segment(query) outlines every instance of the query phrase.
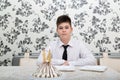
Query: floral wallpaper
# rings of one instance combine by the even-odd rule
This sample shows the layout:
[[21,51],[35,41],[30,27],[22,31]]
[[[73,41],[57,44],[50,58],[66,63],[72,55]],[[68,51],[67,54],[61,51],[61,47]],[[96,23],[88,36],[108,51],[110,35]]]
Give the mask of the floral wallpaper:
[[31,52],[40,52],[40,50],[46,46],[50,42],[48,41],[54,40],[57,38],[56,29],[56,20],[59,15],[66,14],[70,16],[72,20],[72,25],[74,29],[72,36],[75,38],[82,40],[92,52],[116,52],[116,53],[120,52],[120,0],[0,0],[0,67],[1,65],[8,66],[6,65],[11,65],[12,56],[13,54],[17,54],[21,52],[25,52],[28,50]]

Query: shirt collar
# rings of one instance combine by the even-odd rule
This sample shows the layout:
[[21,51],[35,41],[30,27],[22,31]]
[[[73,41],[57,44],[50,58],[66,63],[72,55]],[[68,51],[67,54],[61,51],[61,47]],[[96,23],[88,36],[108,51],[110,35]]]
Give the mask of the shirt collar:
[[[74,42],[72,38],[71,38],[68,44],[68,45],[72,47]],[[62,47],[63,44],[64,46],[64,44],[59,38],[58,43],[59,47]]]

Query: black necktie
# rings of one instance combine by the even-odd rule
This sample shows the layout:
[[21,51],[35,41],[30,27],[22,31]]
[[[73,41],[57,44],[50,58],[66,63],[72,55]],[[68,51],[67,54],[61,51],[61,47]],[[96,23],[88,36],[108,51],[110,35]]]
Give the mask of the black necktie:
[[67,47],[70,45],[63,45],[64,49],[64,50],[63,54],[62,59],[67,60]]

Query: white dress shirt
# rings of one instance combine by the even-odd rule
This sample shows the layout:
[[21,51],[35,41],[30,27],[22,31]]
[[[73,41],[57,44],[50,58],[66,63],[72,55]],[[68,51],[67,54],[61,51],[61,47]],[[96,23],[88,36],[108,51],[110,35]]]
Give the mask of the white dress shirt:
[[[71,39],[68,44],[69,45],[67,49],[67,57],[68,55],[67,60],[68,60],[70,65],[81,65],[79,66],[88,65],[94,65],[96,64],[96,60],[93,55],[85,46],[81,41],[75,39]],[[58,40],[51,42],[48,46],[48,48],[47,46],[45,50],[47,54],[50,49],[52,56],[52,58],[51,63],[55,65],[60,65],[64,63],[64,59],[63,61],[62,57],[64,49],[64,48],[61,46],[65,44],[61,42],[59,38]],[[40,54],[40,56],[38,58],[38,62],[41,63],[43,59],[42,58],[42,54]]]

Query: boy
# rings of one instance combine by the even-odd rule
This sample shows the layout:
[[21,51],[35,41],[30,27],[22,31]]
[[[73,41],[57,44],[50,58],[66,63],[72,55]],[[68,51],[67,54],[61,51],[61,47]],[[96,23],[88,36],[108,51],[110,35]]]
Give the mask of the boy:
[[[69,16],[65,15],[62,15],[58,17],[56,22],[57,28],[56,30],[59,37],[59,39],[55,41],[51,42],[45,50],[46,51],[48,52],[50,50],[52,57],[51,63],[55,65],[75,65],[73,66],[80,65],[80,66],[87,65],[94,65],[96,64],[96,60],[91,52],[85,47],[81,41],[74,39],[71,37],[71,34],[73,30],[71,23],[71,20]],[[38,63],[39,61],[41,64],[42,60],[42,55],[41,53],[38,59]]]

